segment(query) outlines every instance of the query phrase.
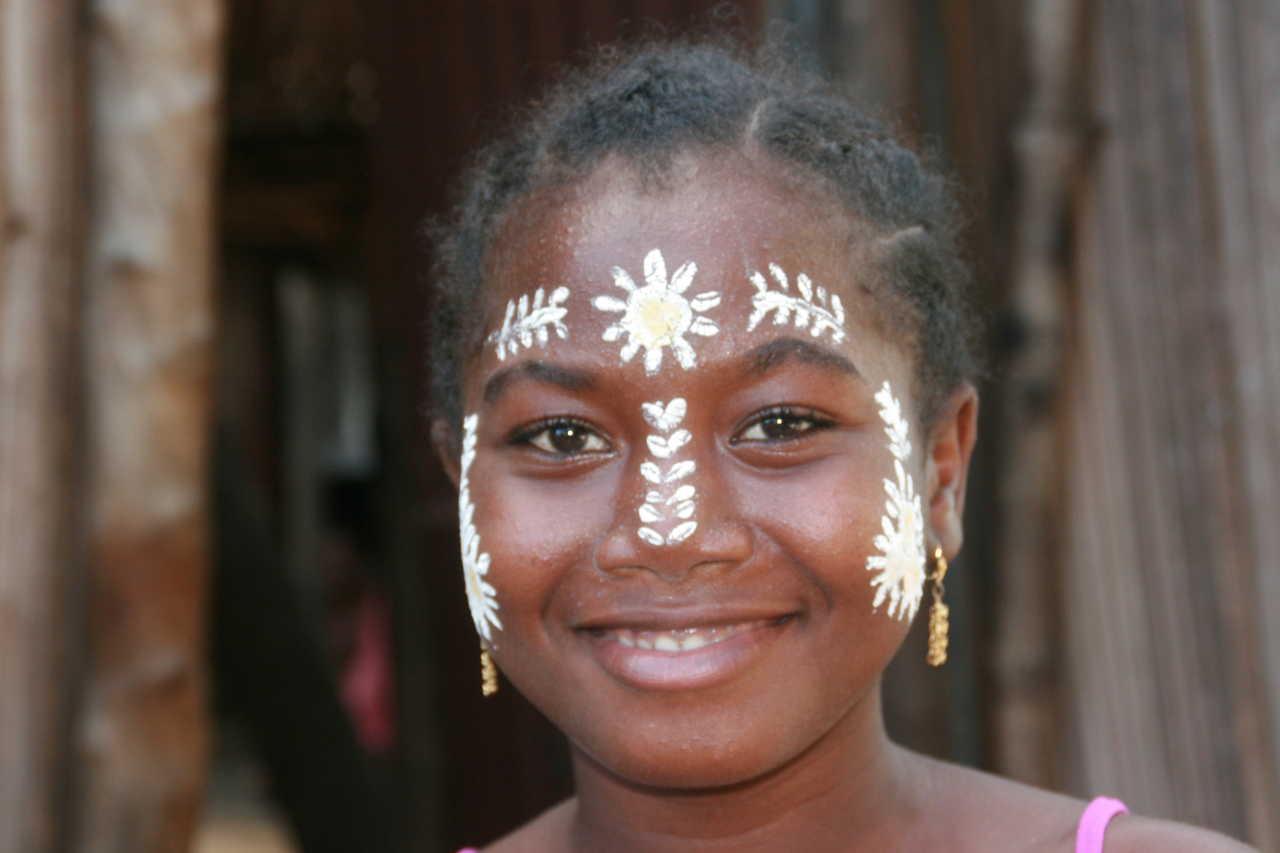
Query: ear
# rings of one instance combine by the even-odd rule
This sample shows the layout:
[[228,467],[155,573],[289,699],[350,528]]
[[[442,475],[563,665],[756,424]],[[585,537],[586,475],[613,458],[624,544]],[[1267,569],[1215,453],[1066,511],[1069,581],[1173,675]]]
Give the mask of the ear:
[[[977,432],[978,400],[976,389],[966,383],[953,393],[944,406],[930,435],[927,461],[928,507],[930,527],[948,558],[954,558],[963,543],[963,514],[967,477]],[[926,543],[930,551],[934,543]]]
[[447,475],[457,489],[460,479],[460,459],[458,453],[454,450],[456,445],[451,424],[445,418],[436,418],[432,420],[430,433],[433,446],[440,462]]

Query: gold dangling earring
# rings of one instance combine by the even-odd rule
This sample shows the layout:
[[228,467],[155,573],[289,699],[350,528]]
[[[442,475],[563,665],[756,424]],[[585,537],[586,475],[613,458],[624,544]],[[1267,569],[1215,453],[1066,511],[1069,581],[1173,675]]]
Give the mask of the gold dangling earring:
[[481,692],[484,697],[493,696],[498,690],[498,671],[487,648],[481,644],[480,658],[481,676]]
[[941,547],[935,547],[934,554],[935,569],[931,579],[933,583],[932,595],[933,602],[930,608],[928,648],[926,660],[929,665],[937,667],[943,665],[947,659],[949,624],[949,607],[943,602],[944,586],[944,579],[948,569],[948,564]]

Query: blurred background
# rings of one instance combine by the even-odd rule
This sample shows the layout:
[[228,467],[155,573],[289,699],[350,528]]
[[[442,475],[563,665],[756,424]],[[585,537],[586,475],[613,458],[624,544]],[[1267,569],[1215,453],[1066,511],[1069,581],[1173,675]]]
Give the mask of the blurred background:
[[992,354],[963,555],[948,578],[953,656],[942,671],[925,667],[923,633],[916,630],[886,679],[886,717],[893,736],[923,751],[1081,796],[1117,794],[1139,812],[1199,823],[1280,851],[1280,318],[1280,2],[1268,0],[571,0],[0,0],[0,730],[0,852],[444,851],[494,838],[567,794],[571,783],[562,739],[510,687],[484,701],[457,557],[455,496],[430,454],[425,408],[424,217],[442,211],[448,182],[508,113],[594,45],[620,38],[730,28],[752,41],[783,25],[818,66],[950,170],[971,217],[967,238]]

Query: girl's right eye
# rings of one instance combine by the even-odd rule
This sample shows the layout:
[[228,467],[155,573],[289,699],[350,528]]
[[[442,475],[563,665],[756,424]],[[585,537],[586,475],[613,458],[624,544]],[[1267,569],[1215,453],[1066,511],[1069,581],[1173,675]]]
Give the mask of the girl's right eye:
[[527,444],[545,453],[560,456],[571,456],[607,452],[610,448],[606,441],[592,429],[577,421],[565,419],[558,419],[536,424],[513,437],[512,444]]

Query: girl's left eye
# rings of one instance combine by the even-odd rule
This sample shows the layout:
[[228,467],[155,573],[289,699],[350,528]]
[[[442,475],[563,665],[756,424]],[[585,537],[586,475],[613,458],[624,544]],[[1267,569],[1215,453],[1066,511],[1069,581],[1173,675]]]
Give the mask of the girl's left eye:
[[537,425],[517,436],[514,442],[528,444],[546,453],[562,456],[607,452],[610,448],[602,437],[589,428],[575,421],[559,420]]
[[763,413],[745,427],[736,437],[735,441],[776,442],[797,439],[806,434],[832,426],[834,422],[820,416],[812,410],[786,407],[779,407]]

